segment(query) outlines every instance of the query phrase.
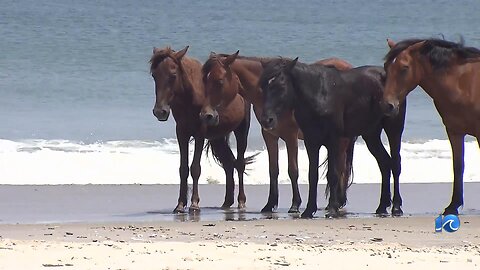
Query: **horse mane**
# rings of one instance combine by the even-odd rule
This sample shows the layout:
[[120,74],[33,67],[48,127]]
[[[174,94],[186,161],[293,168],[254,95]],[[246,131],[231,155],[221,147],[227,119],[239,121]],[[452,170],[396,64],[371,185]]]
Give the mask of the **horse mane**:
[[167,47],[156,51],[155,52],[152,56],[149,61],[150,65],[150,72],[157,68],[158,65],[164,60],[169,57],[172,57],[174,52],[176,52],[168,46]]
[[262,73],[259,79],[259,85],[265,85],[267,80],[268,80],[274,76],[276,76],[283,67],[291,61],[292,61],[292,59],[280,57],[276,58],[273,58],[269,61],[263,62],[264,68]]
[[[215,62],[220,61],[221,58],[227,57],[231,54],[219,53],[211,52],[209,58],[204,64],[202,70],[202,72],[205,76],[210,71],[212,67]],[[258,62],[265,63],[278,59],[287,59],[289,58],[283,58],[279,56],[277,57],[266,57],[246,56],[238,55],[236,59],[239,60],[245,60],[254,61]]]
[[407,39],[397,43],[384,57],[385,63],[390,64],[399,54],[410,46],[419,42],[425,41],[424,45],[420,48],[420,53],[428,58],[433,68],[436,69],[447,66],[451,59],[455,56],[463,60],[480,57],[480,50],[474,47],[465,47],[463,38],[461,38],[460,42],[454,42],[441,39],[432,38],[430,39]]

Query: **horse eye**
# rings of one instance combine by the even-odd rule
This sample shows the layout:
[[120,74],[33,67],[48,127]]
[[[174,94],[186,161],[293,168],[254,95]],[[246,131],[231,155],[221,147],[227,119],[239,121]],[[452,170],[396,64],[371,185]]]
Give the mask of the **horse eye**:
[[219,79],[218,82],[219,85],[223,85],[224,83],[224,79]]

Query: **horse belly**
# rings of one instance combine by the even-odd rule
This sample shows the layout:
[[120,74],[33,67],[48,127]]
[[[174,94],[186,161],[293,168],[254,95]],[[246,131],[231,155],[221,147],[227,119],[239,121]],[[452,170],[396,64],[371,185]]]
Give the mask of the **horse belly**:
[[480,108],[476,108],[471,106],[455,106],[457,109],[454,110],[450,108],[447,110],[436,104],[435,104],[440,115],[443,123],[447,129],[461,134],[466,134],[476,136],[480,136]]
[[383,117],[383,114],[376,110],[369,104],[371,102],[363,102],[362,103],[360,99],[357,104],[349,106],[348,111],[346,111],[344,115],[343,132],[344,136],[358,136],[365,135],[369,133],[374,130],[378,126],[380,122]]

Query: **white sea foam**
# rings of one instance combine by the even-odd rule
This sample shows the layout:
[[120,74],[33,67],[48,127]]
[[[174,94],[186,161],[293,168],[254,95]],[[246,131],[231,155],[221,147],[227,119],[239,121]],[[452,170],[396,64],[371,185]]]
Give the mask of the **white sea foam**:
[[[30,140],[20,141],[0,140],[0,184],[130,184],[134,183],[151,184],[177,184],[179,159],[178,147],[175,140],[155,141],[112,141],[90,144],[59,140]],[[453,177],[450,146],[447,140],[432,140],[425,143],[402,143],[402,169],[401,182],[419,183],[424,182],[451,182]],[[376,162],[363,143],[358,142],[355,149],[354,160],[354,183],[380,183],[380,175]],[[466,142],[464,181],[480,181],[480,152],[476,142]],[[269,184],[267,151],[263,150],[257,157],[254,164],[249,165],[249,170],[245,180],[245,184]],[[204,154],[202,160],[202,175],[199,183],[225,183],[223,170]],[[300,183],[307,183],[308,158],[305,151],[302,147],[299,154]],[[289,183],[287,171],[287,152],[283,148],[280,152],[280,183]],[[321,149],[321,157],[325,158],[326,150]],[[320,183],[325,183],[326,179],[320,179]],[[193,154],[191,149],[190,161]],[[246,155],[255,154],[250,152]]]

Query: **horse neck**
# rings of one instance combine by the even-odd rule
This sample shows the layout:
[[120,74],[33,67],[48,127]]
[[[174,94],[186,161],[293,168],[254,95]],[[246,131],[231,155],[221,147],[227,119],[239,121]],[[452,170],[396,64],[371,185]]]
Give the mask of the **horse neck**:
[[[301,95],[309,100],[314,98],[314,93],[310,92],[310,87],[306,87],[304,83],[314,80],[319,82],[315,84],[316,89],[323,87],[323,75],[321,71],[316,71],[308,70],[309,67],[305,64],[301,64],[297,63],[297,64],[291,71],[291,76],[293,87],[294,85],[295,96]],[[317,66],[316,69],[324,69],[324,66]],[[303,84],[298,83],[303,81]],[[307,68],[307,70],[304,69]]]
[[201,74],[201,64],[196,60],[188,57],[184,57],[181,62],[181,81],[178,85],[176,90],[176,94],[174,99],[174,103],[185,105],[189,105],[200,106],[204,103],[205,97],[203,88],[203,84]]
[[[450,80],[448,79],[456,73],[457,65],[449,67],[439,70],[434,70],[428,62],[428,60],[424,60],[420,65],[421,71],[422,72],[420,80],[419,85],[433,100],[436,104],[437,103],[450,100],[449,95],[453,94],[452,93],[451,88],[456,86],[457,80]],[[449,85],[449,81],[454,83],[456,85]]]
[[222,93],[222,103],[226,105],[227,106],[233,101],[240,92],[242,88],[239,79],[236,74],[233,71],[231,74],[231,81],[227,90]]
[[241,84],[240,94],[244,97],[256,107],[261,106],[263,102],[262,93],[258,83],[260,76],[263,70],[260,60],[241,59],[237,59],[231,66],[233,72],[235,72],[239,79]]

